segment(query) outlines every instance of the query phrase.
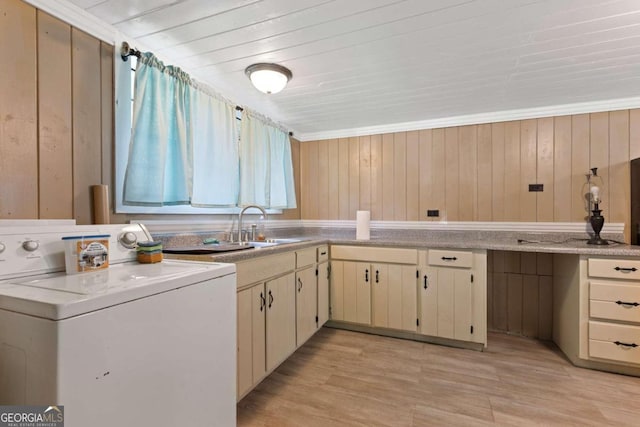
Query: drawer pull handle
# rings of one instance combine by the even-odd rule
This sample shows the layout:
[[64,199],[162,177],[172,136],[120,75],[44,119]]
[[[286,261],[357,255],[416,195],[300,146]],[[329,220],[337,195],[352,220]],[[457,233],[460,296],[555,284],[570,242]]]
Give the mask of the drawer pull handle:
[[634,348],[638,347],[638,344],[632,343],[631,344],[618,341],[615,341],[614,344],[616,344],[616,345],[628,348]]
[[637,271],[637,268],[634,267],[630,268],[619,267],[615,267],[616,272],[617,271],[626,272],[633,272]]
[[444,261],[456,261],[457,259],[457,257],[444,257],[444,256],[440,258]]
[[617,302],[616,300],[616,304],[626,306],[632,307],[636,307],[640,305],[640,303],[636,302],[630,303],[632,302],[626,302],[618,300]]
[[321,255],[325,255],[328,253],[325,251],[323,251],[319,254]]

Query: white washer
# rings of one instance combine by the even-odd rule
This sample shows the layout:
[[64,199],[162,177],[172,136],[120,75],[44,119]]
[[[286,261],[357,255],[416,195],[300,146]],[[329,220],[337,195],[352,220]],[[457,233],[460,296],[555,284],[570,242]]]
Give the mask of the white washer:
[[[64,405],[66,427],[159,426],[234,426],[236,422],[236,288],[235,265],[168,260],[155,264],[139,264],[135,261],[135,249],[128,248],[120,242],[150,240],[146,229],[133,225],[7,227],[0,230],[0,405]],[[60,237],[83,234],[111,234],[109,245],[110,266],[102,271],[70,275],[64,274],[64,246]]]

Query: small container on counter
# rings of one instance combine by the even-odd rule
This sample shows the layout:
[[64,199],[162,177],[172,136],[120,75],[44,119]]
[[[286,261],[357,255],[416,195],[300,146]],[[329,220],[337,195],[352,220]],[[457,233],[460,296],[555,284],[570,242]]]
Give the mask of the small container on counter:
[[156,241],[149,241],[147,242],[139,242],[136,249],[137,253],[137,261],[140,263],[154,263],[161,262],[163,259],[162,248],[163,250],[162,242]]

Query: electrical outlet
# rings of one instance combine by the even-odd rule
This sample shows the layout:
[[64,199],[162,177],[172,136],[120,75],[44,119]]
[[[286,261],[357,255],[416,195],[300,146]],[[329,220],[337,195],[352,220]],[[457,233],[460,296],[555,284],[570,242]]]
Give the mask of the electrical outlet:
[[543,192],[543,184],[529,184],[529,192]]
[[427,210],[427,217],[439,217],[439,210]]

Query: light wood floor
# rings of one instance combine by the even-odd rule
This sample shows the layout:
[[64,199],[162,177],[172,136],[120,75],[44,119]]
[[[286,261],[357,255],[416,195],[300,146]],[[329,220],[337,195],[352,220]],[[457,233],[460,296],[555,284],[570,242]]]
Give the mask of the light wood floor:
[[323,328],[253,391],[238,404],[238,426],[438,426],[515,425],[640,426],[640,379],[573,367],[553,344],[530,339],[498,334],[489,334],[489,346],[485,353],[333,329]]

